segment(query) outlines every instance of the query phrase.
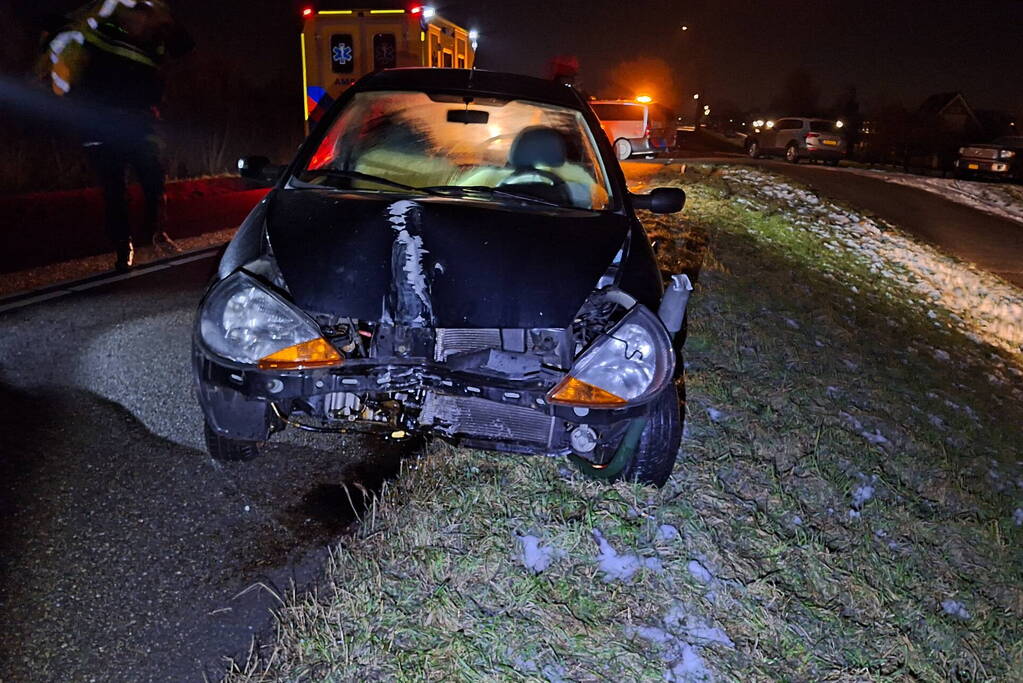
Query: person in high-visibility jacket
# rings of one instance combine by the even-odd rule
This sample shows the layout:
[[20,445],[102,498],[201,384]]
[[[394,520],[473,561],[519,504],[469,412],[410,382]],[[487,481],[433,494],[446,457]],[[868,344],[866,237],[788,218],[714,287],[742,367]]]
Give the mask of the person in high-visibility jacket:
[[53,37],[48,46],[49,78],[53,92],[100,115],[89,117],[93,124],[80,132],[104,193],[107,231],[116,248],[116,270],[126,270],[134,264],[134,245],[129,219],[126,186],[126,173],[129,167],[133,169],[142,187],[145,203],[141,241],[174,247],[161,226],[165,175],[160,159],[160,146],[155,127],[164,90],[163,66],[168,57],[182,56],[192,48],[192,40],[174,19],[167,4],[161,0],[103,0],[84,7],[71,17],[71,23]]

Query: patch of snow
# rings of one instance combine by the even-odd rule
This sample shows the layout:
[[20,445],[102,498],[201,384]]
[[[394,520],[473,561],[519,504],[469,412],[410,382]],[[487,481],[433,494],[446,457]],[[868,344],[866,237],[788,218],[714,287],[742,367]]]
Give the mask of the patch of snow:
[[558,553],[554,547],[549,545],[543,545],[538,537],[531,535],[518,536],[521,547],[519,558],[524,567],[538,574],[548,569]]
[[861,485],[852,491],[852,505],[855,509],[859,509],[874,496],[875,490],[874,486],[868,485]]
[[657,537],[660,540],[669,541],[674,540],[680,537],[680,532],[676,526],[668,524],[663,524],[658,528]]
[[678,651],[678,656],[672,664],[670,669],[663,674],[665,681],[681,683],[696,683],[700,682],[713,683],[714,677],[696,648],[688,644],[683,644]]
[[541,673],[549,683],[567,683],[567,679],[565,677],[566,670],[563,666],[555,664],[548,664],[541,669]]
[[890,442],[885,436],[881,434],[879,430],[875,429],[873,433],[865,431],[860,433],[869,443],[876,445],[886,444]]
[[950,360],[950,356],[948,352],[940,349],[935,349],[933,355],[936,359],[940,361],[947,362]]
[[1013,521],[1016,526],[1023,526],[1023,508],[1016,508],[1013,513],[1012,517]]
[[788,318],[784,318],[786,325],[793,329],[800,330],[800,324],[796,320]]
[[675,604],[663,618],[663,627],[651,626],[626,627],[625,631],[628,635],[642,638],[663,647],[662,659],[668,663],[668,668],[664,673],[664,680],[690,683],[715,681],[714,676],[701,653],[702,648],[711,645],[718,645],[734,650],[735,644],[721,628],[711,626],[706,620],[696,615],[688,613],[681,605]]
[[615,580],[627,581],[642,567],[659,573],[663,570],[660,560],[655,558],[641,558],[632,554],[619,554],[609,543],[598,529],[593,529],[593,536],[598,545],[600,552],[596,559],[600,569],[604,574],[604,582],[609,583]]
[[721,422],[725,418],[725,414],[721,411],[714,408],[708,407],[707,412],[708,416],[712,422],[716,423]]
[[711,583],[714,579],[713,575],[699,560],[691,560],[687,565],[688,570],[693,577],[702,583],[706,584]]
[[970,619],[971,615],[963,603],[951,599],[941,601],[941,606],[944,612],[949,615],[965,621]]

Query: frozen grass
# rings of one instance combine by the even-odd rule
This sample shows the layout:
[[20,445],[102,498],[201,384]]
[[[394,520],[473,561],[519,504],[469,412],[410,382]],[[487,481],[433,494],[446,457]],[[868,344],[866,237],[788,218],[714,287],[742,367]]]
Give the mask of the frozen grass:
[[[662,491],[623,483],[610,487],[582,480],[556,460],[497,455],[436,445],[386,488],[357,533],[340,545],[318,594],[291,597],[279,614],[277,638],[256,649],[228,680],[521,680],[525,681],[738,680],[1019,680],[1023,673],[1023,529],[1014,518],[1023,501],[1022,410],[1011,376],[994,384],[987,377],[1016,363],[1005,350],[968,337],[959,327],[939,326],[892,281],[870,272],[855,253],[824,248],[821,235],[792,226],[795,215],[782,200],[751,209],[751,197],[724,172],[691,167],[685,176],[667,175],[660,181],[684,184],[692,198],[684,218],[648,220],[668,270],[693,269],[709,247],[692,310],[687,354],[688,420],[679,466]],[[947,360],[921,350],[941,347]]]

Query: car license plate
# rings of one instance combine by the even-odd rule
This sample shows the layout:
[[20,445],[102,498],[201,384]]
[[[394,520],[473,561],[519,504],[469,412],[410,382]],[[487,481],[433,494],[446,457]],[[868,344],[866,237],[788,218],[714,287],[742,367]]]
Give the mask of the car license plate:
[[970,170],[979,170],[979,166],[980,165],[971,163],[966,166]]
[[824,145],[829,146],[837,146],[838,142],[834,140],[823,140]]

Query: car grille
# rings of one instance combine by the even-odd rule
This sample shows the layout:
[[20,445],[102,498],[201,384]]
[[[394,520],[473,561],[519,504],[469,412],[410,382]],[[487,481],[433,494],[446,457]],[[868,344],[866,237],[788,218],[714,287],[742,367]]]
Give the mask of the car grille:
[[435,360],[441,362],[446,361],[451,355],[459,353],[502,348],[502,338],[500,329],[468,329],[446,328],[447,329],[436,329]]
[[555,418],[522,406],[504,404],[480,398],[439,395],[431,392],[424,403],[419,422],[424,426],[434,425],[437,430],[450,436],[461,435],[488,439],[549,444]]
[[967,157],[987,159],[998,159],[1000,150],[988,148],[968,147],[964,149],[962,156]]

